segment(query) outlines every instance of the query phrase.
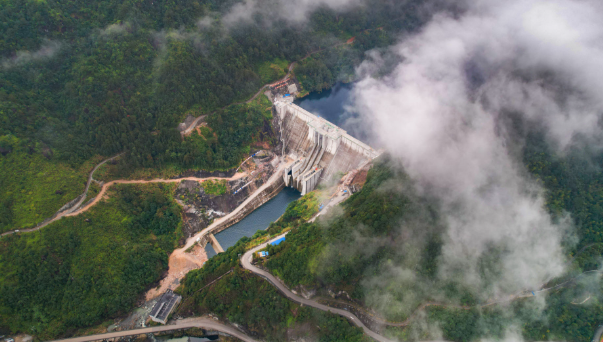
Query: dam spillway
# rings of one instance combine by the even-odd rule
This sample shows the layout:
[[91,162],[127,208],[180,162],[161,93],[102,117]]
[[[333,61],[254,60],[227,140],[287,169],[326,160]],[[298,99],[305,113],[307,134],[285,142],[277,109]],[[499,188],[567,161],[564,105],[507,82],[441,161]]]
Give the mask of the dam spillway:
[[293,159],[293,163],[284,170],[283,176],[285,184],[298,190],[304,195],[312,190],[323,180],[329,179],[339,172],[344,173],[360,168],[381,154],[366,144],[351,136],[344,130],[330,122],[288,101],[275,101],[274,106],[278,117],[281,134],[282,154]]

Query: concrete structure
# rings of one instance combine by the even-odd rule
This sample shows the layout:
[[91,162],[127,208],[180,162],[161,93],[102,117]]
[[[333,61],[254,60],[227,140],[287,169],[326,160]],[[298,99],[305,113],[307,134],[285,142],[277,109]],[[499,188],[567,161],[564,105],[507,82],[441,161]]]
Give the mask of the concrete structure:
[[166,324],[169,316],[174,309],[181,301],[182,297],[178,295],[173,293],[171,290],[167,290],[161,297],[150,312],[150,318],[154,321],[162,324]]
[[213,248],[216,253],[220,253],[224,252],[223,248],[222,247],[217,240],[214,235],[215,234],[209,233],[208,235],[209,239],[209,243],[211,244]]
[[285,169],[283,178],[286,186],[294,187],[300,191],[302,195],[312,191],[321,180],[328,179],[339,172],[345,173],[358,168],[377,157],[379,153],[369,146],[350,135],[344,130],[336,126],[323,118],[317,116],[284,99],[275,102],[274,106],[278,116],[281,134],[282,150],[283,155],[288,155],[296,161]]

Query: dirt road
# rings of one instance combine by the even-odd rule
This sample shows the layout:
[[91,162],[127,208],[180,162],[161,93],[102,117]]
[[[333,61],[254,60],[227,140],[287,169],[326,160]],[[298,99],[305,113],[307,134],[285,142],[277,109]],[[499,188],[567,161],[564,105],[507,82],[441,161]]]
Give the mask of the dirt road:
[[[188,239],[186,244],[182,248],[174,250],[169,259],[169,265],[168,274],[160,284],[160,289],[155,291],[154,289],[150,290],[146,295],[146,299],[149,300],[161,294],[168,288],[175,288],[188,271],[201,267],[207,258],[198,257],[185,251],[194,246],[193,252],[201,246],[195,246],[198,239],[204,240],[205,235],[210,233],[219,225],[236,215],[242,210],[244,210],[249,203],[281,177],[284,169],[288,164],[281,163],[270,178],[259,188],[252,194],[240,205],[228,214],[216,220],[210,225]],[[240,174],[237,173],[233,178]]]
[[174,179],[164,179],[142,180],[117,180],[113,181],[103,184],[101,190],[94,200],[86,206],[74,212],[64,215],[65,216],[73,216],[78,215],[88,210],[99,202],[104,196],[106,192],[109,187],[115,184],[136,184],[159,183],[178,183],[185,180],[190,180],[194,181],[201,182],[208,180],[224,180],[229,181],[239,179],[245,176],[247,173],[236,173],[235,175],[229,178],[212,177],[202,178],[193,177],[189,177]]
[[196,243],[197,239],[201,239],[207,234],[212,231],[215,227],[219,225],[223,222],[228,220],[239,213],[242,210],[253,200],[267,188],[280,178],[281,178],[285,167],[294,162],[292,160],[288,163],[281,163],[277,168],[271,177],[260,187],[252,194],[240,205],[228,214],[216,220],[210,225],[188,239],[186,245],[180,249],[185,250],[191,247]]
[[123,153],[117,155],[107,159],[96,165],[93,169],[89,174],[86,186],[84,191],[79,201],[70,208],[62,212],[57,212],[50,220],[46,221],[39,225],[35,227],[27,229],[13,230],[0,234],[0,236],[11,234],[18,231],[19,232],[26,233],[36,231],[61,218],[68,215],[77,209],[83,203],[86,198],[87,192],[93,179],[93,175],[96,170],[101,166],[107,162],[116,158],[122,155]]
[[191,328],[203,328],[203,329],[219,331],[235,337],[247,342],[256,342],[256,340],[230,326],[221,323],[212,319],[204,317],[198,318],[190,318],[177,321],[173,324],[153,327],[116,332],[63,339],[54,341],[69,342],[80,342],[97,341],[129,336],[175,330]]

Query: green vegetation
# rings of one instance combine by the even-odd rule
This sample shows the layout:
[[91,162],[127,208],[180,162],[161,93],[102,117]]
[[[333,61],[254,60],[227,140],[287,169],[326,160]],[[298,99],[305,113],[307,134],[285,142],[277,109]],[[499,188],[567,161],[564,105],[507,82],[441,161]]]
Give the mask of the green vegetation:
[[101,186],[97,183],[93,181],[90,185],[87,193],[86,200],[87,201],[89,201],[93,199],[99,194],[101,190]]
[[0,239],[0,335],[12,332],[27,332],[45,340],[67,335],[79,328],[100,323],[104,319],[128,312],[142,292],[158,279],[167,266],[168,257],[180,236],[180,208],[171,198],[174,186],[154,185],[116,185],[111,188],[109,199],[98,204],[85,213],[72,217],[64,218],[34,233],[9,235]]
[[227,181],[221,180],[217,181],[207,180],[201,183],[201,184],[205,193],[212,195],[216,195],[217,196],[225,194],[227,190]]
[[278,58],[272,61],[267,61],[261,64],[258,69],[258,73],[263,83],[266,84],[270,82],[278,80],[284,77],[288,71],[288,67],[289,63],[287,60],[279,59]]
[[[590,303],[585,305],[571,304],[582,301],[586,296],[582,293],[588,285],[584,283],[579,283],[574,287],[561,290],[546,297],[546,305],[543,311],[537,301],[532,299],[525,299],[511,303],[509,309],[495,306],[483,308],[461,309],[438,307],[431,307],[426,310],[428,322],[439,327],[447,340],[460,341],[475,341],[484,338],[503,338],[509,326],[521,324],[518,331],[526,341],[553,341],[558,340],[591,342],[594,332],[603,319],[603,308],[600,284],[596,294],[591,295]],[[389,333],[395,336],[423,336],[427,338],[437,338],[422,324],[416,323],[402,332],[397,329],[390,329]]]
[[214,313],[223,319],[245,326],[252,334],[261,336],[268,341],[282,341],[287,340],[287,330],[301,329],[301,336],[317,336],[319,341],[369,341],[363,337],[362,329],[353,326],[344,319],[338,316],[307,307],[301,307],[285,298],[269,283],[263,279],[236,267],[233,272],[225,276],[215,283],[188,297],[189,303],[185,303],[180,312],[187,312],[198,314]]
[[[0,1],[0,77],[0,149],[3,175],[18,174],[5,189],[12,194],[1,197],[5,200],[0,230],[35,224],[69,201],[82,187],[81,176],[75,177],[84,163],[98,156],[110,156],[125,152],[117,166],[107,166],[111,171],[107,179],[174,175],[188,169],[223,170],[236,166],[253,144],[264,146],[270,133],[270,113],[262,96],[259,105],[225,107],[248,99],[267,81],[283,76],[288,63],[338,43],[335,39],[344,40],[354,36],[356,41],[351,48],[327,50],[314,57],[329,70],[330,76],[317,81],[308,80],[315,74],[310,60],[296,72],[305,80],[307,89],[319,89],[340,79],[348,79],[365,50],[394,38],[401,32],[414,29],[417,25],[418,11],[414,3],[387,4],[379,0],[370,0],[369,4],[341,14],[322,7],[310,15],[310,25],[295,27],[286,22],[267,18],[260,10],[257,23],[244,23],[227,29],[218,20],[236,1],[202,0],[176,4],[170,1],[159,0],[148,3],[127,0],[117,3],[105,0],[59,2],[58,1]],[[174,127],[188,114],[198,115],[213,113],[207,118],[208,128],[183,140]],[[56,176],[48,185],[37,179],[40,170],[49,170],[51,164]],[[24,158],[20,151],[5,147],[14,137],[30,156]],[[198,20],[205,16],[217,17],[218,21],[208,27],[200,27]],[[33,171],[21,172],[17,163],[32,166]],[[29,184],[42,192],[30,195]],[[56,190],[63,191],[63,195],[50,196]],[[31,161],[15,162],[28,157]],[[59,184],[62,189],[50,189]],[[50,162],[42,161],[41,154]]]
[[[395,322],[406,318],[424,302],[440,301],[443,293],[452,306],[428,306],[424,320],[417,319],[407,328],[388,328],[387,334],[403,339],[419,339],[440,338],[432,334],[436,325],[445,339],[456,341],[473,341],[485,338],[503,338],[509,326],[518,326],[520,334],[527,340],[555,340],[590,341],[596,328],[603,320],[603,288],[596,273],[580,273],[600,269],[603,264],[603,244],[600,240],[600,221],[597,200],[599,196],[598,171],[580,160],[578,152],[556,160],[544,146],[542,136],[534,135],[526,146],[524,156],[531,171],[542,180],[548,190],[547,199],[548,207],[554,215],[562,216],[565,209],[575,211],[580,241],[576,247],[568,244],[568,254],[577,256],[566,275],[550,282],[548,286],[572,280],[559,290],[536,294],[546,298],[544,309],[538,299],[529,298],[513,301],[509,307],[499,306],[480,307],[471,290],[454,283],[443,283],[435,278],[442,241],[437,214],[430,202],[412,193],[412,186],[406,186],[403,194],[392,190],[391,184],[410,185],[404,174],[398,173],[383,159],[370,170],[365,187],[342,204],[344,213],[328,220],[324,226],[317,224],[303,224],[289,233],[285,242],[268,248],[270,255],[264,265],[291,287],[300,285],[317,289],[319,294],[327,287],[335,291],[347,291],[354,303],[380,311],[381,315]],[[383,276],[391,273],[393,264],[414,271],[413,276],[404,278]],[[386,291],[391,296],[386,306],[373,301],[373,294]],[[384,284],[367,281],[376,275]]]
[[[361,329],[354,327],[343,318],[306,307],[301,307],[282,296],[270,283],[240,268],[238,259],[250,246],[254,246],[272,236],[280,234],[283,230],[293,228],[316,212],[316,193],[310,193],[297,201],[290,203],[284,215],[266,231],[259,231],[251,238],[244,237],[234,246],[208,260],[203,268],[189,272],[178,290],[185,297],[178,313],[184,315],[217,314],[220,318],[242,325],[251,332],[270,341],[284,341],[290,334],[308,337],[321,341],[366,341]],[[208,286],[212,281],[219,280]]]
[[335,48],[326,49],[300,62],[294,71],[299,82],[305,92],[320,91],[327,89],[337,82],[342,82],[347,83],[355,80],[355,69],[365,58],[364,52],[372,48],[387,47],[393,43],[396,39],[382,30],[370,30],[358,34],[353,44],[340,46]]
[[[352,298],[366,306],[371,306],[370,298],[377,292],[388,290],[392,295],[392,302],[406,302],[405,306],[391,305],[384,308],[382,314],[391,320],[403,320],[418,306],[438,291],[444,291],[445,284],[435,284],[432,280],[436,272],[436,260],[440,252],[441,228],[432,214],[430,204],[409,190],[403,194],[386,184],[410,184],[405,174],[395,172],[385,160],[376,164],[370,171],[363,189],[343,203],[344,213],[330,220],[326,228],[317,223],[303,225],[289,233],[286,241],[269,249],[271,256],[264,265],[291,286],[303,285],[320,289],[326,286],[349,293]],[[415,271],[415,280],[403,283],[393,277],[379,286],[365,286],[363,281],[377,274],[388,274],[392,264]],[[465,294],[463,289],[452,287],[460,298]],[[400,233],[400,222],[408,222]]]
[[51,153],[42,146],[38,146],[39,152],[35,150],[30,150],[18,139],[13,136],[2,136],[0,140],[0,148],[10,149],[12,151],[4,157],[0,156],[0,202],[0,233],[17,228],[26,227],[32,227],[50,217],[65,204],[83,193],[87,179],[88,171],[88,164],[81,166],[79,170],[46,157],[41,153]]
[[314,215],[318,212],[318,195],[316,190],[305,195],[299,199],[290,203],[286,209],[285,213],[277,221],[270,224],[267,230],[268,233],[273,236],[277,235],[281,232],[288,228],[295,228],[309,220]]
[[577,250],[591,243],[603,242],[603,211],[601,207],[603,200],[603,182],[600,171],[603,164],[603,153],[596,154],[592,160],[580,149],[572,150],[564,157],[556,156],[545,141],[544,132],[533,132],[529,135],[524,152],[524,162],[529,171],[539,179],[547,190],[546,196],[548,210],[557,218],[561,217],[564,211],[570,212],[578,230],[579,238],[579,243],[573,248]]

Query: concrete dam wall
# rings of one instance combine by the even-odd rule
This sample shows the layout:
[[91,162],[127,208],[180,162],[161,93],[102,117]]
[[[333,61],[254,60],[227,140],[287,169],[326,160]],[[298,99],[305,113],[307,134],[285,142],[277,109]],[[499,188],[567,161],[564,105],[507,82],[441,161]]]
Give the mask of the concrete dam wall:
[[303,195],[313,190],[320,181],[328,179],[339,172],[346,173],[357,168],[378,156],[379,152],[350,135],[344,130],[326,120],[311,113],[292,103],[276,101],[274,105],[279,120],[283,149],[282,154],[293,159],[294,163],[285,169],[283,177],[285,185],[295,188]]

